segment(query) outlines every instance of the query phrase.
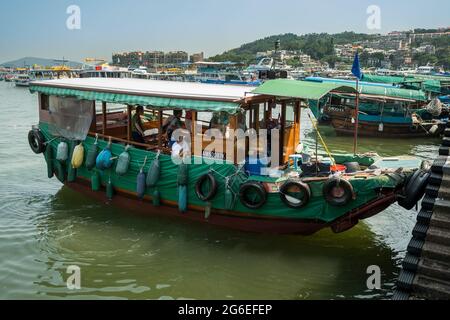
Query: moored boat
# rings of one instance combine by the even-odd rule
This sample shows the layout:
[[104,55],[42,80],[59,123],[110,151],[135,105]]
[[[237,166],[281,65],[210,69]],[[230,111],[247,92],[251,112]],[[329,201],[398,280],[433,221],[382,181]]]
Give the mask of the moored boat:
[[28,74],[18,74],[15,78],[14,80],[16,88],[17,87],[29,87],[30,82],[30,78]]
[[[384,138],[404,138],[437,137],[444,131],[446,123],[445,118],[448,118],[448,109],[436,100],[430,101],[426,93],[421,90],[406,89],[398,88],[379,83],[369,83],[361,82],[358,87],[358,131],[360,136]],[[356,96],[352,94],[331,95],[321,101],[312,103],[314,115],[323,123],[331,123],[338,135],[353,135],[355,131],[356,105]],[[323,78],[307,78],[307,81],[326,83],[346,84],[356,88],[355,81]]]
[[[276,80],[267,82],[255,90],[245,86],[229,86],[149,80],[92,78],[88,79],[70,79],[32,82],[30,90],[39,94],[39,124],[29,132],[29,143],[34,152],[45,154],[49,178],[55,176],[68,187],[112,204],[144,213],[172,217],[251,232],[309,235],[329,226],[334,232],[343,232],[353,227],[361,220],[379,213],[398,200],[406,207],[413,207],[423,194],[421,187],[428,176],[427,171],[419,169],[421,161],[409,168],[367,167],[375,162],[363,163],[360,156],[341,157],[347,164],[340,163],[330,154],[326,157],[307,153],[301,148],[300,133],[301,108],[306,107],[308,100],[319,100],[329,93],[338,94],[355,92],[351,87],[332,84],[308,84],[296,81]],[[141,142],[134,141],[136,122],[142,115],[142,126],[146,133]],[[172,139],[166,124],[179,123],[182,136]]]

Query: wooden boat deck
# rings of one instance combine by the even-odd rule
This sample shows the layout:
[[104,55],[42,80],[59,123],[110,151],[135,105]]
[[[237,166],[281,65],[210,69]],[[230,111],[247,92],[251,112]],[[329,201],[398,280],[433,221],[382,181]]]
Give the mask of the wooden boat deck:
[[417,223],[413,231],[413,237],[408,247],[407,252],[397,284],[397,288],[392,299],[397,300],[432,299],[450,299],[450,124],[448,122],[442,147],[440,148],[439,155],[431,168],[432,172],[426,191],[426,195],[422,202],[422,208],[417,218]]

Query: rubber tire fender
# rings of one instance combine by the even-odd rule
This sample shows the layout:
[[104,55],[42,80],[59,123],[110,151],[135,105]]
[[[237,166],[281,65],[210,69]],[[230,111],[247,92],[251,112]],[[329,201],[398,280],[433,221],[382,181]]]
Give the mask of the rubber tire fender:
[[40,154],[44,152],[46,148],[45,143],[45,138],[40,130],[34,129],[29,131],[28,136],[28,140],[30,147],[35,154]]
[[430,173],[423,170],[417,170],[411,177],[406,184],[403,193],[403,197],[399,197],[398,203],[400,206],[408,210],[413,209],[416,204],[421,200],[425,193],[426,188],[430,175]]
[[[267,201],[268,195],[266,190],[261,182],[255,181],[248,181],[241,185],[239,192],[239,197],[242,204],[247,208],[255,210],[261,208]],[[247,198],[246,193],[251,189],[253,189],[260,195],[261,199],[259,202],[255,203],[250,203]]]
[[[198,198],[203,201],[206,202],[211,200],[216,196],[218,189],[218,185],[216,179],[212,173],[208,173],[200,177],[196,183],[195,190]],[[203,184],[208,181],[210,182],[211,188],[207,194],[204,194],[202,190]]]
[[[352,199],[354,194],[353,187],[350,182],[344,179],[336,178],[331,178],[323,184],[323,195],[325,199],[329,204],[333,206],[340,207],[347,205]],[[342,197],[338,198],[333,197],[332,193],[332,189],[338,186],[342,187],[344,190],[344,194]]]
[[[311,197],[311,192],[310,187],[306,184],[302,182],[292,181],[287,181],[281,186],[280,191],[280,197],[283,202],[289,207],[295,209],[299,209],[304,207],[308,204]],[[303,192],[304,196],[304,200],[297,204],[289,201],[287,196],[286,195],[287,190],[292,186],[297,186]]]

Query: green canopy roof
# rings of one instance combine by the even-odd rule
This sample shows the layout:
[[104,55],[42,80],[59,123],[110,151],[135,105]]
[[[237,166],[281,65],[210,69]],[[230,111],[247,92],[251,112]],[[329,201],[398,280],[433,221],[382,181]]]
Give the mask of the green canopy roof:
[[[404,89],[394,87],[390,88],[367,85],[359,85],[358,89],[359,93],[363,95],[378,96],[381,98],[392,98],[393,100],[398,99],[403,99],[421,101],[428,101],[427,96],[424,92],[420,90],[416,90]],[[352,85],[352,87],[356,88],[356,85]]]
[[252,92],[255,94],[260,94],[281,97],[296,98],[312,100],[318,100],[320,99],[332,91],[338,91],[342,93],[356,93],[355,89],[350,86],[340,84],[326,83],[320,83],[282,79],[278,79],[276,80],[271,80],[266,82]]
[[398,84],[409,83],[423,82],[423,80],[410,76],[405,77],[397,76],[388,76],[376,75],[364,74],[362,78],[362,81],[378,83]]
[[81,100],[89,100],[123,104],[149,106],[164,109],[177,109],[194,110],[202,112],[210,111],[215,112],[219,112],[221,111],[233,114],[238,112],[240,109],[240,103],[217,101],[197,100],[157,97],[137,95],[91,91],[46,86],[36,85],[31,85],[30,90],[32,93],[37,92],[48,95],[70,97],[74,97]]

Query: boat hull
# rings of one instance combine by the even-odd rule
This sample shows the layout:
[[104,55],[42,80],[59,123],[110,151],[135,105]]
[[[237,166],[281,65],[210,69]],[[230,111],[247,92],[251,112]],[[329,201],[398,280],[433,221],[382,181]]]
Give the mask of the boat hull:
[[[382,138],[409,138],[432,137],[439,137],[444,129],[445,124],[438,124],[438,129],[434,133],[430,133],[430,130],[435,124],[426,124],[417,126],[413,126],[408,124],[397,124],[383,123],[383,131],[379,131],[379,123],[368,122],[364,121],[359,121],[358,132],[358,136]],[[331,123],[338,135],[354,135],[355,125],[347,118],[333,118]]]
[[368,218],[384,210],[397,200],[395,193],[392,191],[382,195],[375,200],[365,205],[350,212],[336,220],[330,223],[318,220],[295,219],[272,217],[263,217],[246,214],[227,212],[212,212],[210,216],[206,219],[204,211],[191,209],[190,207],[186,213],[180,213],[177,207],[164,204],[160,206],[156,207],[148,199],[140,200],[126,193],[117,190],[112,200],[107,201],[105,190],[101,192],[92,192],[89,181],[78,178],[75,182],[70,183],[66,182],[65,185],[75,191],[83,194],[102,202],[107,202],[110,204],[123,209],[128,213],[134,213],[151,216],[158,216],[194,222],[224,228],[232,229],[245,232],[271,234],[311,235],[325,228],[331,228],[334,232],[338,233],[346,231],[355,226],[359,220]]

